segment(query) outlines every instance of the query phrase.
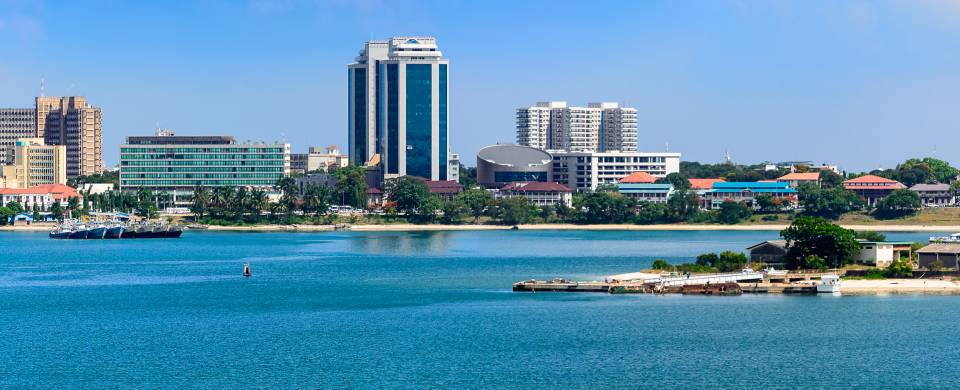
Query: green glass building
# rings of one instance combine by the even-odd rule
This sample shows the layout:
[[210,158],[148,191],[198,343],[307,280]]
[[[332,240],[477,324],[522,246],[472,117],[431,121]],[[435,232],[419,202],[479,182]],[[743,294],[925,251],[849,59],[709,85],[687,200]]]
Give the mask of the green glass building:
[[231,136],[178,136],[166,131],[158,131],[157,136],[131,136],[120,146],[120,189],[133,191],[145,188],[157,193],[168,195],[172,206],[186,207],[190,204],[192,192],[198,187],[236,187],[259,188],[272,191],[275,184],[279,179],[289,174],[290,166],[290,144],[264,144],[260,143],[238,144]]

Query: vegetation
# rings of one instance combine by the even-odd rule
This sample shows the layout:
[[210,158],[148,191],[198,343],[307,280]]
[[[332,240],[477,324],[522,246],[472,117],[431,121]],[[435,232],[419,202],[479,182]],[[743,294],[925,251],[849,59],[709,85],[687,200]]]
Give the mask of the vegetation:
[[85,176],[81,176],[68,180],[67,184],[72,187],[77,188],[81,187],[84,184],[113,184],[113,188],[119,188],[119,171],[104,171],[103,173]]
[[717,216],[717,221],[726,224],[735,224],[745,219],[749,218],[752,214],[751,209],[746,204],[742,202],[724,201],[720,206]]
[[884,234],[874,231],[859,231],[855,233],[856,239],[874,242],[882,242],[886,241],[886,237]]
[[874,214],[879,219],[888,219],[901,218],[905,216],[915,215],[921,208],[921,201],[917,193],[908,189],[899,189],[894,191],[889,195],[879,201]]
[[800,216],[794,220],[792,224],[780,233],[787,242],[787,269],[809,269],[838,268],[851,261],[853,256],[860,250],[855,233],[851,230],[845,229],[820,217]]

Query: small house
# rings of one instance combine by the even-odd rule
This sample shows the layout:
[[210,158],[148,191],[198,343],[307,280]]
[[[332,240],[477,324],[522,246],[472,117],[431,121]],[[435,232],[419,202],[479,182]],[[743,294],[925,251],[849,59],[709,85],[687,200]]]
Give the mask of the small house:
[[951,206],[955,205],[955,197],[952,195],[950,185],[946,184],[917,184],[910,188],[910,190],[916,193],[921,200],[922,205],[929,207],[938,207]]
[[902,258],[911,259],[911,242],[887,242],[859,241],[860,249],[856,259],[860,263],[874,265],[877,267],[887,267],[893,262]]
[[921,268],[929,268],[930,264],[934,263],[938,261],[943,264],[943,268],[956,270],[960,269],[960,243],[932,243],[916,251],[918,263]]
[[779,265],[781,266],[785,264],[785,256],[787,252],[785,240],[770,240],[751,246],[747,248],[750,254],[750,262],[762,262],[772,266]]

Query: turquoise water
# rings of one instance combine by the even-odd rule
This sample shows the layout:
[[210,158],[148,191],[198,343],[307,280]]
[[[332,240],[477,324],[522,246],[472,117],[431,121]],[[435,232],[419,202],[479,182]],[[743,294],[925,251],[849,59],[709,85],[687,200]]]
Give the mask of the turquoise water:
[[[499,231],[418,233],[240,233],[188,232],[179,240],[86,241],[48,240],[43,233],[0,233],[0,387],[407,387],[532,388],[555,387],[872,387],[960,387],[960,344],[953,339],[960,317],[960,297],[925,296],[809,297],[743,295],[739,297],[659,296],[510,292],[512,282],[532,278],[589,278],[644,269],[657,257],[681,263],[702,252],[744,248],[762,240],[776,238],[776,232],[600,232]],[[890,233],[891,240],[926,240],[928,233]],[[252,262],[253,278],[240,277],[243,261]]]

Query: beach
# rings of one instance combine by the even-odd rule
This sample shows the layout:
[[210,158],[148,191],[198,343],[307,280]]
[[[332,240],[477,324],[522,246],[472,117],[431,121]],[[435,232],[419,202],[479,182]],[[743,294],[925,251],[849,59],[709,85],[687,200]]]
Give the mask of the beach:
[[841,293],[848,295],[896,294],[960,294],[960,283],[948,280],[932,279],[882,279],[878,280],[843,280],[841,283]]

